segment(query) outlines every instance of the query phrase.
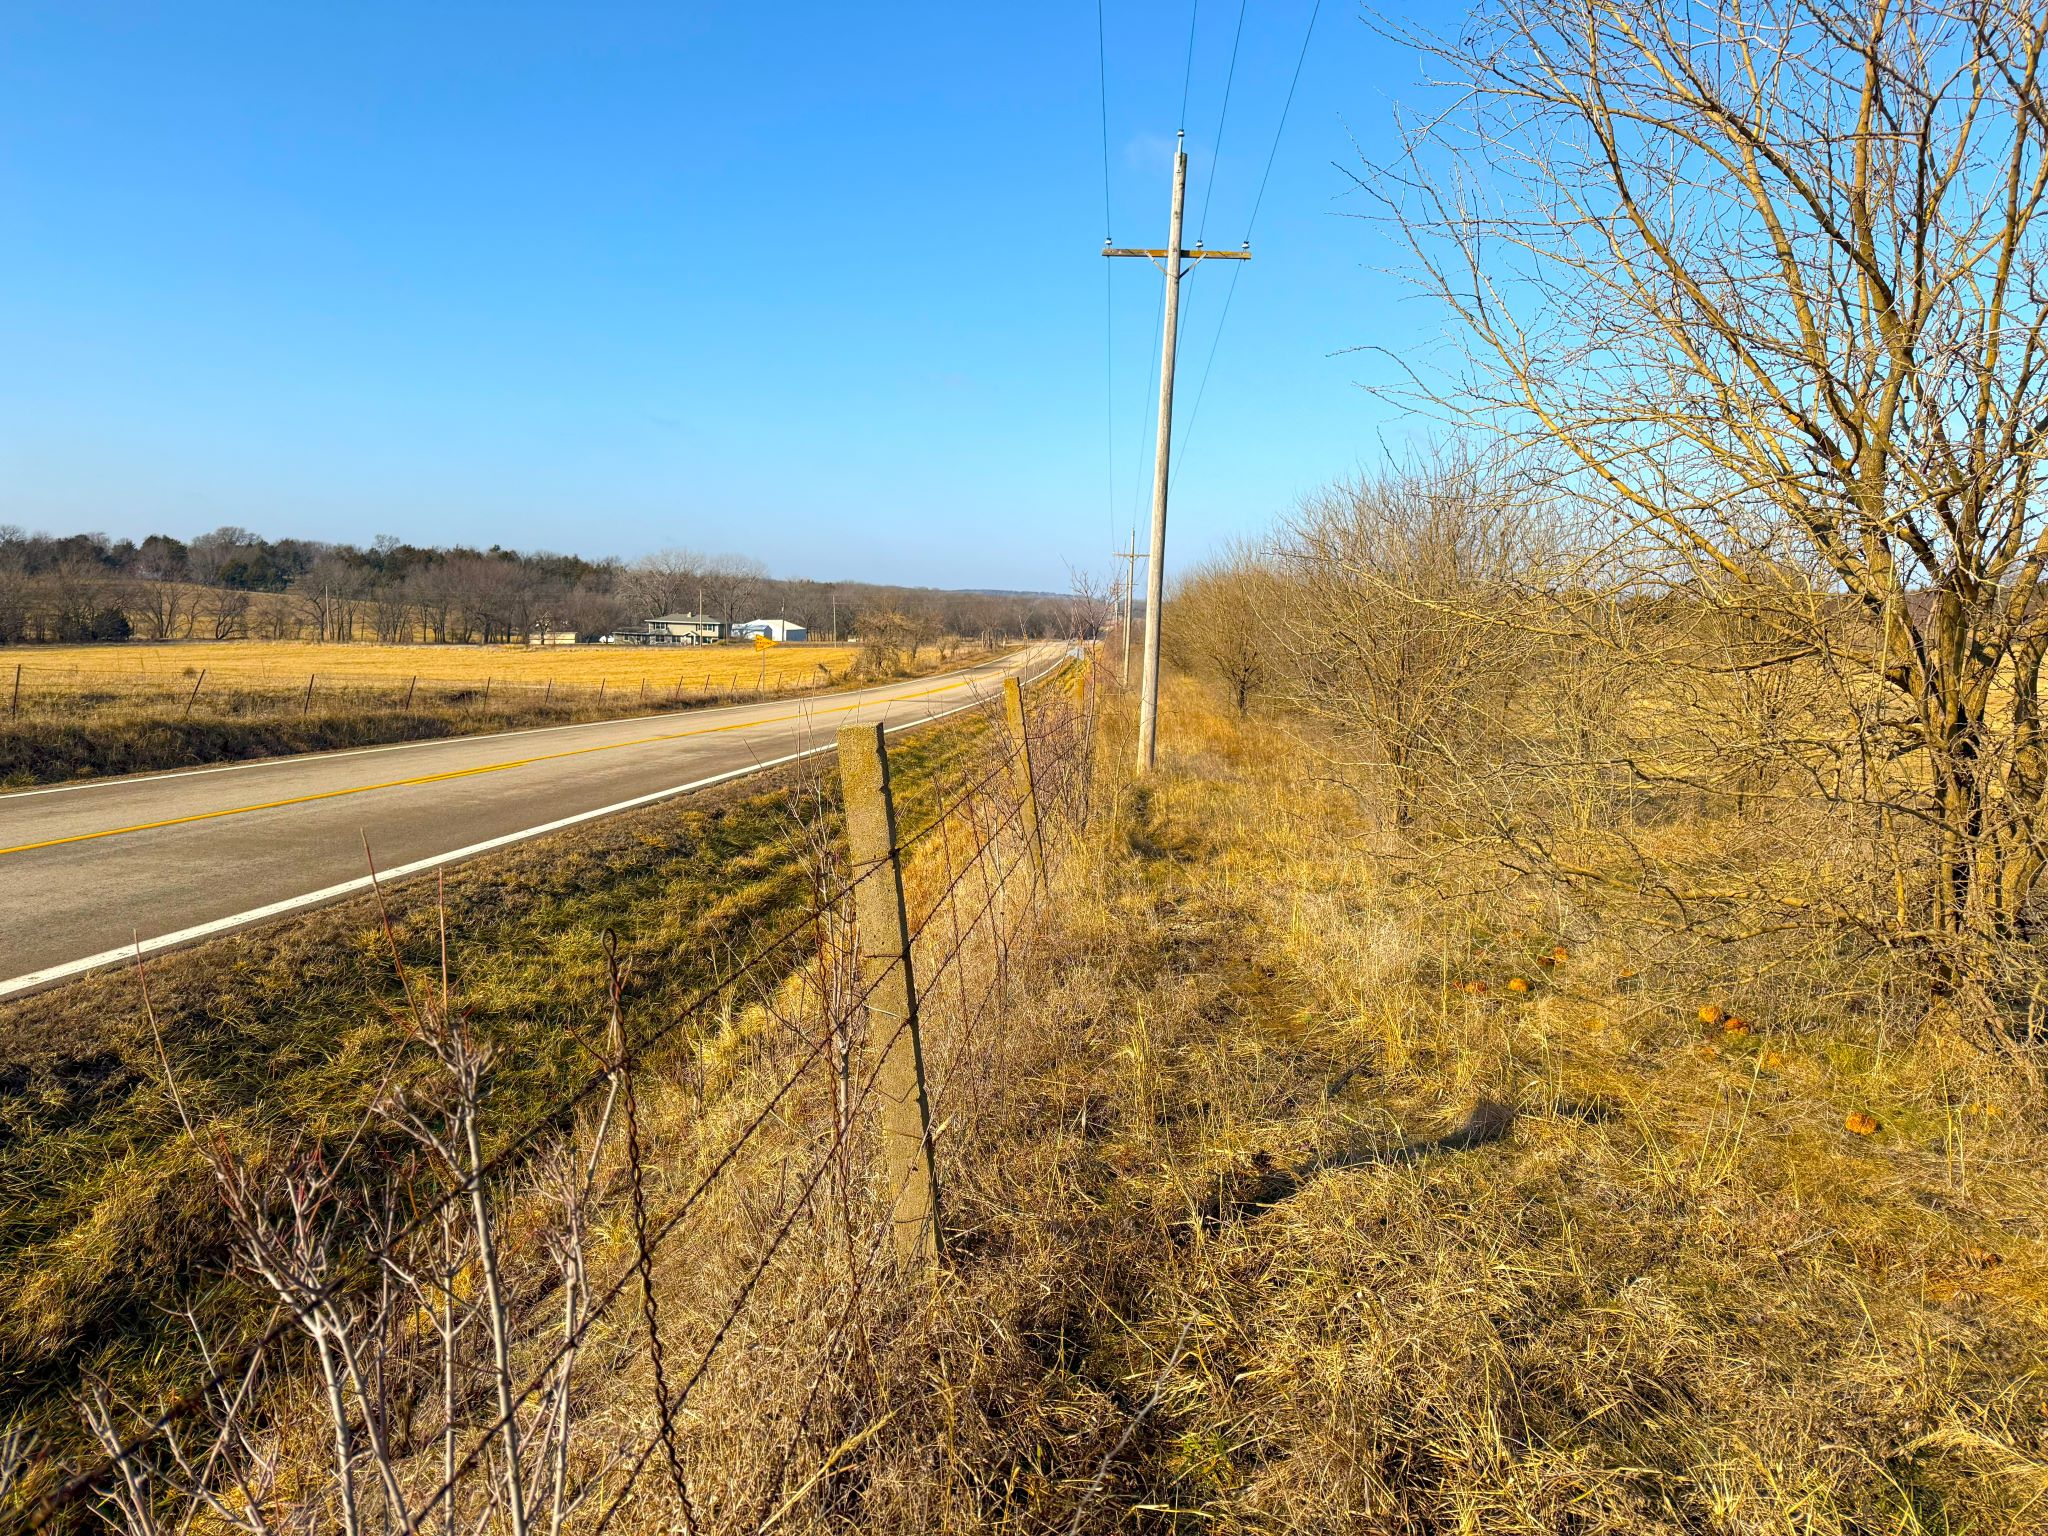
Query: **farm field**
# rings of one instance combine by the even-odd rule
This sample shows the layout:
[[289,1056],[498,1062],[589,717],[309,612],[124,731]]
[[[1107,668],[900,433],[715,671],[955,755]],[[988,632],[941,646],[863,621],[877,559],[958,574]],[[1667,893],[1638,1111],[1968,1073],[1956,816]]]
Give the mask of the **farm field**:
[[926,674],[985,657],[982,648],[928,646],[879,668],[852,645],[629,647],[426,646],[279,641],[202,641],[35,647],[0,653],[0,788],[328,749],[577,722],[807,693],[865,680]]
[[844,675],[858,654],[852,645],[810,644],[777,645],[759,652],[748,644],[690,647],[333,644],[304,641],[233,640],[149,642],[24,648],[6,657],[0,680],[10,686],[15,666],[22,668],[24,694],[121,689],[187,692],[202,669],[211,681],[244,685],[303,684],[309,676],[342,684],[404,684],[411,679],[480,687],[486,683],[634,687],[643,682],[693,690],[751,687],[764,676],[770,686]]

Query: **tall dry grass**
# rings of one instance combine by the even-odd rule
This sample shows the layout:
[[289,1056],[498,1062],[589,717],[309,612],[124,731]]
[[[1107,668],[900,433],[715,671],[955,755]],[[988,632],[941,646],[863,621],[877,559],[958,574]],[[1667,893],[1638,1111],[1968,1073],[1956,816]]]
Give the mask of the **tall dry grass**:
[[2026,1059],[1984,1049],[1916,973],[1872,952],[1764,935],[1736,944],[1685,934],[1464,845],[1424,860],[1269,720],[1240,720],[1225,698],[1182,682],[1168,688],[1164,771],[1150,782],[1107,784],[1101,834],[1071,869],[1059,926],[1010,1043],[1008,1115],[985,1148],[976,1211],[987,1241],[898,1341],[899,1399],[933,1405],[881,1445],[861,1516],[889,1529],[1604,1532],[2029,1532],[2048,1507],[2048,1270],[2043,1091]]

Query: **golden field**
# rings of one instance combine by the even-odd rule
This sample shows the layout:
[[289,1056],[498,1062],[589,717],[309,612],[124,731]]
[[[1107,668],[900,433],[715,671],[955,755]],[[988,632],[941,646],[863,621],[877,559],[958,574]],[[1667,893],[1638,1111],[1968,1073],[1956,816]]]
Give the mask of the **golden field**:
[[770,687],[844,675],[858,653],[853,645],[787,644],[758,651],[746,643],[705,647],[409,645],[231,640],[151,642],[25,648],[0,658],[0,685],[11,686],[14,664],[22,668],[25,688],[51,689],[68,683],[82,688],[189,685],[203,668],[210,681],[248,686],[302,683],[309,675],[338,684],[405,684],[410,678],[481,686],[484,682],[638,687],[641,681],[693,691],[753,686],[764,677]]
[[0,653],[0,788],[438,736],[577,722],[811,692],[887,676],[919,675],[976,660],[984,651],[925,646],[914,663],[900,654],[880,668],[853,646],[821,644],[647,648],[418,645],[281,641],[209,641],[25,647]]

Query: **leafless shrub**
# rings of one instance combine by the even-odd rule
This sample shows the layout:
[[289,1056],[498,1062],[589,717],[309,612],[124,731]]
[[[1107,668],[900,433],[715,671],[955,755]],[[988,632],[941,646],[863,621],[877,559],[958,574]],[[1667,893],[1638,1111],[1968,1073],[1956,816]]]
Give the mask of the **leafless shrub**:
[[1272,570],[1286,583],[1283,591],[1262,577],[1243,601],[1266,611],[1268,631],[1284,660],[1283,698],[1343,762],[1374,767],[1382,776],[1398,823],[1411,821],[1427,792],[1473,775],[1496,756],[1502,717],[1529,678],[1533,650],[1518,619],[1527,609],[1526,593],[1546,562],[1540,524],[1511,481],[1470,455],[1451,451],[1310,496],[1277,534]]
[[1275,558],[1249,543],[1238,543],[1182,574],[1175,583],[1162,617],[1162,642],[1167,660],[1195,675],[1213,678],[1227,690],[1240,716],[1275,681],[1281,669],[1274,638],[1290,630],[1286,606],[1296,595],[1277,571]]

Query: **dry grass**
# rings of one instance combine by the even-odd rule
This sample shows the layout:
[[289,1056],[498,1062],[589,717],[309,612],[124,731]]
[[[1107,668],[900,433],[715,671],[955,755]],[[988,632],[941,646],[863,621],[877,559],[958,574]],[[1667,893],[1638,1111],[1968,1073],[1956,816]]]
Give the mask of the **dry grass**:
[[[1115,786],[1110,834],[1067,869],[1059,918],[1003,1065],[1007,1111],[952,1148],[954,1204],[974,1254],[887,1353],[894,1421],[864,1471],[863,1528],[1446,1532],[2022,1532],[2048,1524],[2048,1168],[2041,1087],[2027,1062],[1980,1050],[1871,954],[1695,946],[1474,859],[1417,868],[1384,841],[1356,802],[1311,781],[1270,726],[1235,723],[1185,685],[1168,701],[1165,772],[1143,787]],[[1703,1006],[1741,1017],[1748,1032],[1702,1019]]]
[[509,684],[598,686],[637,689],[643,678],[652,686],[694,689],[752,686],[764,675],[770,683],[817,676],[819,669],[842,676],[857,656],[857,647],[822,643],[777,645],[757,651],[750,643],[700,647],[325,644],[296,641],[232,640],[152,642],[37,647],[0,658],[0,687],[11,683],[13,662],[23,666],[24,690],[44,691],[65,684],[82,691],[121,685],[187,692],[200,671],[226,685],[303,685],[309,675],[340,684],[404,684],[411,678],[480,687],[488,680]]
[[[1015,942],[925,992],[950,1262],[940,1277],[893,1274],[847,1236],[872,1228],[873,1185],[859,1171],[796,1227],[678,1421],[701,1530],[816,1532],[1309,1531],[2011,1536],[2041,1528],[2048,1505],[2048,1166],[2042,1086],[2026,1058],[1980,1048],[1913,975],[1870,950],[1770,938],[1708,944],[1511,871],[1471,850],[1422,853],[1386,837],[1367,805],[1312,778],[1281,732],[1177,681],[1168,696],[1163,771],[1140,786],[1121,774],[1120,738],[1105,740],[1093,827],[1065,844],[1051,895]],[[657,1271],[674,1363],[724,1328],[725,1306],[831,1128],[823,1089],[779,1112]],[[805,1037],[799,975],[648,1086],[649,1186],[672,1200],[758,1110]],[[578,1451],[599,1463],[650,1435],[650,1365],[630,1317],[593,1342]],[[616,1529],[674,1528],[664,1479],[652,1472]],[[601,1269],[626,1263],[628,1238],[614,1223],[591,1234]],[[920,908],[944,868],[928,852],[913,871]]]

